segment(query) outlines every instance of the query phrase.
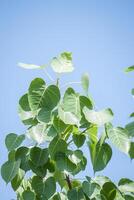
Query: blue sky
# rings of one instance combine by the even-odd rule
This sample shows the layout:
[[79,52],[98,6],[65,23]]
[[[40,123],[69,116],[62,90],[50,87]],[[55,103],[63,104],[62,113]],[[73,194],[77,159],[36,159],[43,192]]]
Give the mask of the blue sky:
[[[17,103],[21,95],[26,91],[31,80],[36,77],[43,77],[48,81],[44,73],[39,71],[27,71],[17,67],[18,61],[39,64],[44,64],[48,62],[50,58],[65,50],[73,52],[75,71],[71,74],[66,75],[62,78],[62,82],[75,81],[79,81],[82,73],[88,72],[90,77],[90,92],[94,99],[98,109],[107,107],[111,107],[115,115],[114,124],[122,126],[129,121],[128,116],[134,108],[134,103],[130,93],[133,83],[133,74],[126,75],[123,71],[124,67],[129,66],[134,64],[134,1],[132,0],[78,0],[70,0],[66,1],[62,0],[25,0],[21,1],[13,0],[0,0],[0,55],[1,71],[0,75],[1,95],[0,102],[1,122],[0,131],[1,135],[0,146],[0,164],[7,160],[7,152],[4,143],[4,139],[7,134],[12,132],[20,134],[25,132],[25,128],[19,120],[17,113]],[[113,156],[111,161],[105,170],[99,174],[110,176],[112,180],[117,181],[122,177],[126,177],[134,179],[134,172],[133,174],[134,162],[131,163],[128,157],[113,148]],[[7,200],[14,198],[15,196],[10,187],[5,185],[0,177],[0,192],[2,199]],[[92,175],[91,165],[89,165],[86,172],[89,176]],[[79,92],[80,90],[77,85],[75,87]]]

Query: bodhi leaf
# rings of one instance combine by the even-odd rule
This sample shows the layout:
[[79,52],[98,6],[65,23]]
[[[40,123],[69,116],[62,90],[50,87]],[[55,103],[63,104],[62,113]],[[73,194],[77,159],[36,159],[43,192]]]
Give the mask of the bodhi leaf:
[[103,196],[107,199],[110,200],[114,200],[116,195],[116,186],[111,182],[106,182],[103,186],[101,192],[100,192],[102,196]]
[[109,122],[113,119],[113,115],[112,110],[108,108],[108,109],[103,110],[99,111],[90,110],[86,107],[83,108],[83,112],[85,116],[85,117],[89,122],[97,125],[100,126],[104,125],[104,124]]
[[15,153],[15,158],[16,160],[20,160],[20,167],[22,170],[26,171],[30,170],[28,162],[29,158],[29,148],[28,148],[24,146],[23,146],[19,148],[18,148]]
[[31,111],[28,100],[28,94],[25,94],[20,98],[19,103],[19,104],[24,111]]
[[44,199],[48,199],[54,194],[56,190],[56,186],[55,179],[52,177],[50,177],[44,181],[43,180],[43,179],[37,176],[34,176],[32,179],[32,187],[36,193],[44,197]]
[[15,149],[21,145],[25,138],[25,135],[19,135],[12,133],[11,133],[7,135],[5,141],[6,146],[9,152],[10,151],[11,151]]
[[21,169],[20,168],[16,176],[12,179],[11,183],[12,187],[14,190],[15,191],[18,189],[22,182],[24,178],[25,174],[25,172]]
[[58,103],[60,99],[60,92],[58,87],[54,85],[52,85],[48,86],[47,88],[44,80],[40,78],[35,78],[31,83],[29,89],[28,98],[30,106],[32,110],[37,110],[44,107],[49,110],[52,110]]
[[84,73],[81,79],[81,83],[84,90],[87,96],[88,92],[89,86],[89,76],[86,72],[85,75]]
[[128,132],[128,134],[130,137],[134,137],[134,122],[132,122],[128,123],[125,127],[125,128]]
[[58,56],[53,58],[51,62],[51,66],[53,70],[57,73],[65,73],[72,72],[74,69],[72,62],[72,53],[68,52],[64,52],[62,53]]
[[125,71],[125,72],[129,72],[134,71],[134,65],[131,66],[126,68]]
[[134,159],[134,142],[131,142],[129,151],[129,155],[131,159]]
[[26,134],[28,138],[33,140],[39,144],[46,142],[44,141],[48,141],[51,139],[47,136],[47,132],[46,125],[44,124],[40,124],[42,123],[38,124],[35,126],[34,126],[27,130],[27,134]]
[[41,66],[32,64],[21,63],[22,62],[18,63],[18,67],[19,66],[26,69],[42,69],[46,66],[44,65]]
[[107,124],[106,126],[107,134],[112,143],[121,151],[124,153],[128,154],[128,153],[130,149],[130,143],[131,145],[130,140],[128,134],[129,133],[125,130],[127,129],[120,128],[122,127],[113,128],[111,124]]
[[11,181],[12,181],[12,180],[16,175],[18,172],[20,165],[20,160],[16,161],[8,161],[2,165],[1,169],[1,173],[2,177],[5,181],[7,184]]
[[22,197],[23,199],[21,200],[36,200],[36,198],[35,193],[29,190],[27,190],[22,193]]
[[84,196],[84,192],[83,194],[82,188],[75,188],[73,189],[68,191],[67,196],[69,200],[86,200]]
[[133,181],[129,179],[124,178],[120,180],[118,184],[119,188],[120,191],[125,193],[130,192],[134,192],[134,182]]
[[66,152],[67,148],[67,143],[62,139],[58,136],[54,137],[54,139],[50,142],[49,147],[49,153],[52,159],[53,159],[56,153],[59,152],[64,152],[62,153]]
[[48,149],[46,149],[48,148],[42,149],[38,147],[33,147],[32,149],[31,147],[30,154],[30,158],[33,163],[36,167],[39,166],[41,166],[47,163],[48,159]]
[[74,134],[73,136],[73,140],[75,144],[78,148],[82,146],[84,143],[86,139],[85,135],[83,134]]
[[94,172],[103,170],[106,167],[112,156],[112,150],[110,146],[106,143],[104,143],[101,145],[99,141],[97,144],[90,142],[88,142],[89,147],[90,151],[91,159],[93,166]]

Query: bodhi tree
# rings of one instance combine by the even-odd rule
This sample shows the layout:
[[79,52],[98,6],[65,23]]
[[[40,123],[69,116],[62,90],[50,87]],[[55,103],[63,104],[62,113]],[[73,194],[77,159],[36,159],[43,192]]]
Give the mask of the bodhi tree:
[[[102,110],[96,110],[92,99],[89,94],[89,79],[87,74],[82,75],[81,84],[83,88],[83,93],[81,94],[76,91],[71,87],[66,87],[65,91],[61,93],[61,89],[59,75],[73,71],[72,53],[68,52],[63,52],[58,56],[53,58],[50,63],[52,69],[58,76],[57,80],[53,80],[46,70],[46,66],[40,66],[29,64],[19,63],[19,66],[28,69],[38,69],[45,70],[46,75],[51,79],[51,83],[47,84],[42,78],[35,78],[30,84],[27,93],[22,96],[19,101],[19,107],[18,112],[21,120],[27,128],[26,133],[19,135],[12,133],[8,134],[5,139],[5,143],[8,153],[8,160],[1,166],[1,174],[6,184],[11,183],[12,188],[16,193],[16,198],[19,200],[102,200],[134,200],[134,181],[123,177],[118,184],[113,183],[108,177],[102,176],[97,176],[91,177],[87,176],[83,179],[78,179],[76,175],[85,170],[89,156],[85,155],[83,146],[87,145],[89,149],[92,166],[95,173],[104,169],[108,164],[112,157],[112,152],[111,143],[119,150],[124,153],[132,159],[134,158],[134,144],[133,140],[134,134],[134,122],[129,123],[124,127],[115,127],[112,125],[113,113],[109,107]],[[133,66],[126,69],[127,72],[134,70]],[[134,112],[130,115],[134,118]],[[134,95],[134,88],[131,93]]]

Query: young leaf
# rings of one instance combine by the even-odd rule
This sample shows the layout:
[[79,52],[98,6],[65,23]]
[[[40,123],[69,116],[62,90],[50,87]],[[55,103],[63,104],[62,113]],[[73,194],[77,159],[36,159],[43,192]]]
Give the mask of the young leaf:
[[113,118],[113,114],[111,109],[107,109],[99,111],[90,110],[86,107],[83,108],[83,112],[85,116],[85,117],[89,122],[97,125],[100,126],[104,125],[106,123],[110,122]]
[[42,66],[32,64],[20,63],[22,62],[18,63],[18,67],[19,66],[26,69],[43,69],[45,66],[44,65]]
[[81,79],[81,83],[84,91],[85,91],[86,95],[88,94],[89,84],[89,76],[86,72],[85,75],[84,73]]
[[18,172],[20,165],[20,160],[16,161],[8,161],[2,165],[1,170],[1,175],[4,180],[7,184],[11,181],[12,181],[12,180],[16,175]]
[[11,151],[15,149],[21,145],[25,138],[25,135],[19,135],[12,133],[11,133],[7,135],[5,141],[6,146],[9,152],[10,151]]
[[125,72],[129,72],[134,71],[134,65],[131,66],[126,68],[125,71]]
[[68,52],[64,52],[62,53],[58,56],[53,58],[51,62],[51,66],[53,70],[57,73],[65,73],[72,72],[74,69],[72,62],[72,53]]
[[130,149],[130,139],[128,135],[128,132],[126,131],[127,130],[120,127],[114,128],[108,125],[107,128],[107,132],[108,136],[111,141],[118,149],[124,153],[128,154]]
[[128,123],[125,127],[125,128],[128,132],[128,134],[130,137],[134,137],[134,122],[132,122]]

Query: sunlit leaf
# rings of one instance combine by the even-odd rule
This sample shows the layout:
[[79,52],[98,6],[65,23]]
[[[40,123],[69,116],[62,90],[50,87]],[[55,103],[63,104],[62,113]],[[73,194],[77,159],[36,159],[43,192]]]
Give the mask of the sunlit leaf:
[[72,72],[74,69],[72,62],[72,53],[68,52],[64,52],[62,53],[58,56],[53,58],[51,62],[51,66],[53,70],[57,73],[65,73]]
[[18,66],[26,69],[42,69],[46,66],[44,65],[41,66],[32,64],[21,63],[22,62],[18,63]]

